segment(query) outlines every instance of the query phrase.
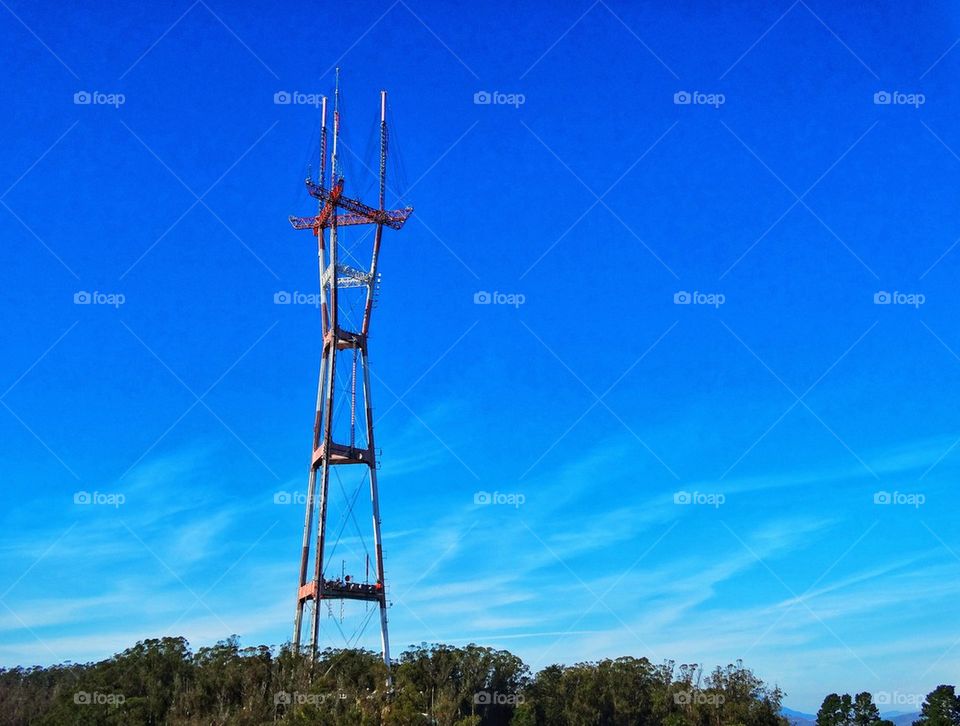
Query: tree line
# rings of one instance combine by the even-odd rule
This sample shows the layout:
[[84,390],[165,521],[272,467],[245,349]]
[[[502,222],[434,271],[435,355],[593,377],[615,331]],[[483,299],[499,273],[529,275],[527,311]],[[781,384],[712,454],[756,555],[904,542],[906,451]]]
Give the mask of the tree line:
[[[882,718],[870,692],[862,692],[855,695],[832,693],[826,696],[817,714],[816,722],[817,726],[894,726],[893,722]],[[960,726],[960,696],[956,695],[954,685],[940,685],[928,694],[922,704],[919,716],[912,721],[912,726]]]
[[[513,653],[471,644],[461,648],[437,643],[408,647],[392,667],[393,685],[386,689],[386,668],[374,651],[348,649],[323,651],[315,662],[288,648],[241,647],[236,637],[193,651],[184,638],[147,639],[105,661],[0,670],[0,724],[77,724],[218,725],[291,724],[450,726],[615,726],[641,724],[668,726],[789,726],[780,714],[783,692],[768,685],[740,662],[706,671],[697,664],[652,663],[645,658],[624,657],[569,665],[551,665],[535,674]],[[869,694],[829,695],[817,717],[817,726],[885,726]],[[960,726],[960,710],[952,686],[940,686],[925,702],[920,726]]]

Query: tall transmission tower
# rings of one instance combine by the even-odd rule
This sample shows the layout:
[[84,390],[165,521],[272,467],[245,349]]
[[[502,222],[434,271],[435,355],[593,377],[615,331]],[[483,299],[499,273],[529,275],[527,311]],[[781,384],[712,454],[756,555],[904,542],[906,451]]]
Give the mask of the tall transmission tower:
[[[312,229],[317,241],[322,339],[322,350],[297,595],[293,647],[300,653],[305,609],[309,617],[309,655],[316,659],[323,602],[349,600],[373,603],[379,610],[383,661],[391,684],[386,589],[383,561],[375,444],[368,358],[368,338],[371,316],[379,286],[378,260],[384,227],[400,230],[412,212],[412,207],[394,210],[385,209],[387,149],[386,90],[380,93],[379,204],[374,208],[346,195],[338,149],[341,138],[339,68],[334,98],[332,148],[327,178],[327,98],[322,99],[319,183],[307,177],[306,189],[318,202],[317,216],[289,218],[294,229]],[[351,500],[339,478],[339,467],[362,468],[369,481],[374,553],[366,553],[366,573],[363,581],[330,564],[333,552],[327,553],[331,472],[335,475],[348,508],[347,515],[357,524],[352,510],[363,481]],[[370,235],[349,246],[338,232],[339,228],[360,225],[374,225],[369,267],[358,261],[359,247]],[[319,496],[316,540],[310,569],[318,478]],[[361,404],[364,422],[357,432],[358,408]],[[333,546],[334,552],[344,530],[341,526]],[[359,380],[362,398],[357,397]],[[373,581],[369,578],[372,559]]]

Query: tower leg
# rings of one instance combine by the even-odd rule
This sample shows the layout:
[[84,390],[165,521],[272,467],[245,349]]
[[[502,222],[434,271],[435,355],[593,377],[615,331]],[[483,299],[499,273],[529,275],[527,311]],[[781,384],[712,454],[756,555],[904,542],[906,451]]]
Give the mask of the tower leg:
[[[336,278],[337,272],[337,229],[334,216],[334,223],[330,230],[330,257],[329,268],[321,274],[321,291],[324,307],[323,321],[325,378],[320,378],[325,384],[322,407],[322,423],[319,418],[314,440],[314,456],[319,446],[323,447],[321,460],[313,462],[314,477],[319,464],[320,472],[320,495],[319,520],[315,556],[314,579],[316,586],[313,617],[311,624],[310,649],[312,659],[316,659],[319,636],[319,624],[324,585],[323,571],[329,484],[330,446],[333,435],[334,389],[337,351],[338,307]],[[321,244],[321,270],[323,270],[323,248]],[[334,159],[336,152],[336,136],[335,132],[334,149]],[[329,295],[329,309],[325,308]]]
[[324,549],[326,522],[326,513],[328,497],[329,469],[328,464],[324,461],[321,471],[320,504],[320,515],[315,558],[314,580],[317,584],[317,592],[314,603],[313,619],[311,623],[310,648],[311,658],[315,659],[317,654],[319,637],[319,625],[322,601]]
[[[305,602],[301,597],[301,589],[307,582],[307,577],[314,510],[316,486],[316,466],[311,462],[307,493],[298,589],[297,587],[297,602],[293,641],[293,648],[295,652],[300,653],[303,613]],[[324,360],[320,367],[316,405],[315,421],[312,451],[319,445],[322,422],[324,400],[326,360]],[[320,253],[322,262],[322,245]]]
[[293,650],[299,654],[303,613],[305,602],[301,597],[301,588],[307,583],[307,574],[314,508],[314,496],[316,480],[316,469],[311,467],[308,486],[301,558],[299,576],[299,584],[297,590],[297,602],[293,640]]
[[393,683],[392,675],[392,671],[390,663],[389,642],[387,626],[387,613],[386,611],[387,605],[384,592],[384,598],[379,604],[380,610],[381,632],[381,639],[383,651],[383,658],[387,668],[387,672],[386,685],[388,689],[392,687]]
[[[386,607],[386,588],[382,549],[381,524],[377,478],[376,460],[371,462],[369,474],[371,506],[375,553],[376,579],[382,588],[380,603],[380,613],[382,653],[387,670],[387,685],[392,686],[391,662],[390,657]],[[363,381],[366,425],[368,446],[374,454],[376,450],[374,441],[373,416],[368,355],[365,345],[362,352]]]

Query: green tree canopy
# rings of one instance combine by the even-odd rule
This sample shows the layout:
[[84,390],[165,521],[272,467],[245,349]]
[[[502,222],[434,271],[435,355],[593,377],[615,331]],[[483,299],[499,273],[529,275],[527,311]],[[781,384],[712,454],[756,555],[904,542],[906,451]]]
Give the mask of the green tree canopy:
[[914,722],[914,726],[960,726],[960,698],[955,693],[954,685],[940,685],[927,695],[921,707],[921,717]]

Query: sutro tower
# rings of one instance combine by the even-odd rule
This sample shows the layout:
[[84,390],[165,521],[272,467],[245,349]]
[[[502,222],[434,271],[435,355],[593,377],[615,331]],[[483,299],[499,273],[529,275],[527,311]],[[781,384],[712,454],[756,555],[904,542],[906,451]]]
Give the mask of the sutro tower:
[[[327,98],[322,101],[319,184],[307,177],[306,186],[311,196],[318,200],[318,215],[310,217],[289,217],[294,229],[312,229],[317,241],[320,283],[322,351],[297,596],[293,648],[300,653],[305,604],[312,602],[309,637],[310,656],[316,658],[323,601],[359,600],[379,607],[383,661],[390,670],[386,590],[383,562],[368,354],[368,332],[378,286],[378,257],[384,227],[400,229],[412,212],[412,207],[395,210],[385,209],[387,147],[386,90],[380,93],[379,207],[371,207],[344,195],[344,180],[338,156],[340,93],[338,68],[333,115],[333,137],[327,184]],[[339,493],[344,494],[352,518],[354,502],[343,489],[338,470],[344,466],[362,470],[369,480],[374,554],[366,553],[366,575],[363,582],[336,567],[336,576],[330,571],[332,554],[326,552],[328,536],[327,514],[332,472],[336,475]],[[338,228],[357,225],[374,225],[369,268],[359,261],[358,248],[368,235],[349,246],[338,238]],[[319,478],[319,509],[316,542],[310,569],[315,495]],[[364,424],[357,432],[358,379],[361,383]],[[339,544],[341,527],[333,547]],[[374,572],[370,582],[371,559]]]

